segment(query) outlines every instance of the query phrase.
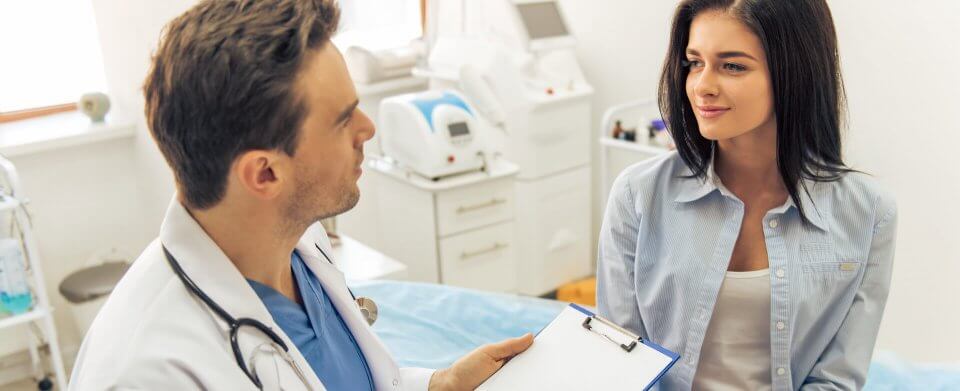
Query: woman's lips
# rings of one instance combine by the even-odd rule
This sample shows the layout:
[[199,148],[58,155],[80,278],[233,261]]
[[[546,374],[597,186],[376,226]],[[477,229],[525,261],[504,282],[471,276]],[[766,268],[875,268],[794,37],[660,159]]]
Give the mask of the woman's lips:
[[709,119],[717,118],[718,117],[729,111],[729,108],[716,106],[698,106],[697,110],[699,114],[702,118]]

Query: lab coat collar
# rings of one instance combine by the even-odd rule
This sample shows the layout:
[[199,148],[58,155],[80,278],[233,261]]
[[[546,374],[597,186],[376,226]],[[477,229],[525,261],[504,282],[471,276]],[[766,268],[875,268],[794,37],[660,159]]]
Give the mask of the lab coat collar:
[[[246,280],[233,264],[174,195],[161,226],[160,235],[161,242],[200,289],[234,318],[250,318],[258,320],[275,331],[289,348],[289,354],[303,373],[311,388],[319,390],[324,389],[322,384],[296,346],[274,321],[268,310]],[[229,334],[229,326],[218,317],[197,297],[197,302],[209,311],[223,331],[225,336]]]
[[[300,369],[304,372],[313,389],[323,389],[322,384],[296,346],[275,322],[267,309],[246,280],[229,259],[177,199],[176,194],[169,207],[161,229],[161,241],[176,259],[187,274],[209,296],[235,318],[249,317],[260,321],[274,330],[288,346],[291,355]],[[365,357],[377,390],[393,390],[399,387],[400,371],[388,351],[366,322],[347,287],[343,274],[335,266],[334,256],[329,238],[321,224],[317,223],[307,229],[296,245],[296,251],[318,279],[359,346]],[[318,246],[332,259],[329,263],[318,250]],[[219,325],[227,330],[225,322],[219,321]]]
[[[738,198],[726,188],[715,171],[713,158],[711,159],[706,171],[705,179],[694,177],[692,171],[685,164],[679,175],[685,178],[680,181],[679,191],[674,200],[679,203],[687,203],[700,200],[716,190],[727,197]],[[828,183],[815,181],[807,179],[802,179],[802,186],[798,190],[801,205],[806,216],[812,225],[823,231],[829,231],[824,216],[830,212]],[[786,203],[780,207],[770,210],[771,213],[784,213],[791,208],[797,209],[792,197],[788,197]]]
[[[352,333],[366,360],[377,390],[388,390],[397,388],[400,377],[400,371],[389,352],[380,339],[376,337],[372,329],[367,323],[347,286],[343,273],[335,266],[338,261],[334,257],[333,250],[327,234],[321,224],[317,223],[308,228],[296,247],[297,252],[318,279],[343,320]],[[318,247],[322,249],[324,253],[331,257],[329,261],[319,252]]]

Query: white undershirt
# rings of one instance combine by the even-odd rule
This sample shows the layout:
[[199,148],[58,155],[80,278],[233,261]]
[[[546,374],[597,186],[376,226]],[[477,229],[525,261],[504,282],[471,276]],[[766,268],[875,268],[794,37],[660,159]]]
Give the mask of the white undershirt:
[[727,272],[719,292],[713,314],[702,345],[698,367],[693,383],[693,390],[771,390],[770,332],[771,304],[769,269],[748,272]]

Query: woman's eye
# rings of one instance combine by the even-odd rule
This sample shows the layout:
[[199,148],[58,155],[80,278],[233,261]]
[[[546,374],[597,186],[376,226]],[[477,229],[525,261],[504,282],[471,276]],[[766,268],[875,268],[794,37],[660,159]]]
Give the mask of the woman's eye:
[[743,66],[738,64],[732,63],[727,63],[723,65],[724,69],[735,72],[742,72],[748,70]]
[[698,68],[703,66],[703,65],[702,61],[698,60],[683,60],[682,59],[681,64],[684,68]]

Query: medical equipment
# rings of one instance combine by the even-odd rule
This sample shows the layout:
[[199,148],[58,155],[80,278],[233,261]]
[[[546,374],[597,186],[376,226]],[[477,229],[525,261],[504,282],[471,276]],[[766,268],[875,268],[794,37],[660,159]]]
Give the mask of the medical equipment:
[[1,238],[0,243],[0,308],[12,314],[21,314],[27,312],[33,304],[33,299],[28,284],[24,257],[18,240],[11,238]]
[[383,153],[416,173],[432,180],[473,171],[482,171],[485,166],[484,138],[480,133],[483,125],[475,118],[474,110],[464,97],[453,91],[430,91],[430,92],[406,94],[387,98],[382,101],[380,108],[380,128],[378,132]]
[[491,146],[520,167],[516,185],[517,237],[523,238],[518,245],[518,289],[523,294],[540,295],[556,289],[559,285],[590,275],[593,269],[592,262],[590,151],[591,139],[591,99],[593,89],[584,76],[573,49],[576,44],[556,0],[523,0],[479,1],[465,0],[460,3],[465,9],[461,31],[443,31],[442,26],[433,26],[427,67],[414,69],[414,74],[429,77],[432,89],[460,88],[473,103],[481,120],[491,124],[489,135]]
[[410,75],[413,68],[423,55],[423,49],[414,45],[378,50],[372,50],[359,46],[352,46],[347,49],[344,56],[352,77],[356,82],[367,84]]
[[[45,286],[46,279],[42,271],[42,267],[34,237],[27,207],[22,199],[23,195],[18,173],[12,162],[0,155],[0,216],[4,217],[3,221],[12,227],[8,234],[14,242],[8,242],[7,246],[16,246],[22,258],[22,265],[29,281],[27,285],[33,290],[32,308],[23,313],[0,317],[0,329],[9,335],[9,328],[20,328],[28,330],[25,340],[31,359],[34,379],[38,379],[38,386],[43,386],[51,383],[45,368],[51,368],[54,373],[57,389],[64,389],[67,381],[51,304]],[[49,366],[43,362],[40,347],[45,345],[48,349],[50,361]],[[28,324],[32,327],[21,327]]]
[[[292,367],[302,382],[309,389],[309,383],[301,370],[290,355],[288,347],[276,332],[268,326],[253,318],[234,318],[205,293],[186,273],[172,254],[163,246],[163,252],[169,264],[175,273],[189,291],[198,298],[230,327],[230,341],[232,350],[238,365],[259,390],[263,388],[258,376],[246,365],[244,357],[239,347],[238,332],[241,327],[246,326],[253,327],[268,337],[273,343],[271,347],[284,358],[287,363]],[[370,326],[375,322],[378,313],[376,305],[373,300],[365,297],[356,298],[351,290],[350,292]],[[333,264],[332,260],[317,244],[316,247],[329,263]]]
[[542,51],[554,49],[567,48],[575,46],[577,40],[570,34],[562,16],[557,2],[550,0],[514,0],[515,10],[525,27],[522,31],[530,51]]

